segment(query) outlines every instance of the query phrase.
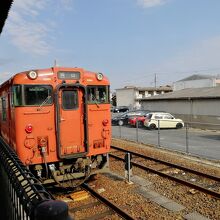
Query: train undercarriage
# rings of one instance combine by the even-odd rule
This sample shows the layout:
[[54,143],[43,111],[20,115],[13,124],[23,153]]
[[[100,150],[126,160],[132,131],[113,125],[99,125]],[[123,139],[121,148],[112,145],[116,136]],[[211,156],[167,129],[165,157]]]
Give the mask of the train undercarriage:
[[103,154],[101,155],[97,155],[89,157],[81,158],[68,159],[53,163],[48,163],[33,165],[29,166],[29,168],[36,178],[40,180],[44,184],[57,184],[64,187],[66,186],[70,187],[76,187],[84,182],[91,176],[100,173],[106,172],[109,170],[108,161],[108,154]]

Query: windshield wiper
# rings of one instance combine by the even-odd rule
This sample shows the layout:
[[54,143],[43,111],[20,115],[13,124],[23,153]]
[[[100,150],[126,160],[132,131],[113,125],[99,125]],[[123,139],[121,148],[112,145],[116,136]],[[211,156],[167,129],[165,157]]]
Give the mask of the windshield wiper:
[[44,105],[48,102],[51,97],[52,96],[47,96],[47,98],[41,103],[37,109],[37,111],[40,111]]
[[100,107],[97,99],[93,94],[91,94],[92,96],[92,100],[96,105],[98,108]]
[[97,107],[99,108],[100,107],[97,100],[98,99],[94,100]]

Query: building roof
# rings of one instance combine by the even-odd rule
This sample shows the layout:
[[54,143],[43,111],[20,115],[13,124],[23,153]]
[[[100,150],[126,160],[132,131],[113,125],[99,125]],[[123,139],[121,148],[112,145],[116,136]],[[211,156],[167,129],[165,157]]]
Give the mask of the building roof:
[[141,91],[171,91],[173,90],[171,86],[165,86],[155,87],[157,88],[153,87],[142,87],[128,86],[123,87],[125,88],[120,88],[115,90],[124,90],[131,89]]
[[173,90],[171,86],[162,86],[158,87],[154,88],[156,87],[137,87],[136,89],[139,91],[172,91]]
[[212,87],[196,88],[192,88],[184,89],[172,92],[167,93],[160,95],[153,96],[141,99],[143,100],[147,100],[151,101],[156,100],[162,100],[181,99],[196,99],[215,98],[220,98],[220,86],[218,87]]
[[195,80],[208,79],[219,78],[219,75],[205,75],[195,74],[193,75],[178,81],[176,82],[187,81]]

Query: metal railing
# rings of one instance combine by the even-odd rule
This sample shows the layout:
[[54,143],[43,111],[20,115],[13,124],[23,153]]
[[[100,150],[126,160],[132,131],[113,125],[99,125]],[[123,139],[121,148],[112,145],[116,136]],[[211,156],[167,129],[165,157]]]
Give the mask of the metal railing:
[[157,128],[154,130],[148,129],[144,126],[139,127],[139,123],[136,123],[136,127],[131,127],[130,125],[120,126],[112,126],[112,131],[113,137],[122,139],[131,140],[140,143],[149,144],[157,147],[161,147],[166,149],[170,149],[201,157],[209,159],[220,160],[220,148],[218,147],[220,138],[220,124],[216,124],[195,122],[185,122],[183,128],[179,129],[164,129],[160,127],[162,120],[157,120]]
[[17,156],[15,152],[0,138],[0,190],[1,208],[0,206],[1,214],[1,219],[18,220],[39,220],[52,219],[69,220],[68,211],[68,207],[66,203],[59,201],[54,200],[53,196],[45,190],[45,189],[27,168],[28,167],[24,166]]

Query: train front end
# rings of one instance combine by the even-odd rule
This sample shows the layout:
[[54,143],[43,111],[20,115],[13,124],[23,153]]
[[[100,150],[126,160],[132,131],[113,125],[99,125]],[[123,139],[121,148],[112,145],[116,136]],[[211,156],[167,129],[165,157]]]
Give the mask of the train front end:
[[13,90],[14,113],[12,117],[14,121],[15,133],[14,131],[15,140],[14,147],[19,157],[42,182],[47,183],[56,182],[59,184],[68,180],[84,180],[93,174],[105,171],[107,168],[107,155],[110,149],[111,129],[110,111],[109,82],[107,78],[101,73],[92,73],[79,68],[61,68],[55,67],[50,69],[44,70],[32,71],[33,79],[26,77],[25,80],[21,80],[21,76],[14,79]]

